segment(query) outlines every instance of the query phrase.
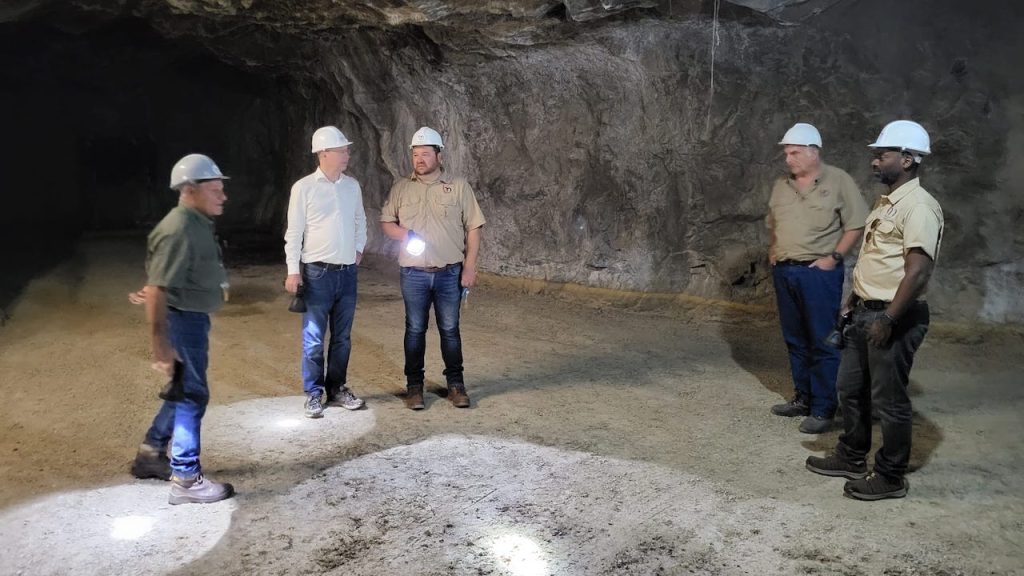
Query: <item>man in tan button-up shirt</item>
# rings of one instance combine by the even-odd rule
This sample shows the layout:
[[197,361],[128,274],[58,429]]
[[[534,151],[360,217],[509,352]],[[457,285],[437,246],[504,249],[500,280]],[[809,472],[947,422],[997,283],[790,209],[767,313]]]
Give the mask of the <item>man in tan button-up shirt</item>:
[[441,164],[441,151],[444,147],[439,133],[424,126],[414,134],[411,143],[413,174],[396,181],[381,211],[382,229],[387,236],[402,243],[399,259],[401,270],[401,286],[406,312],[404,346],[408,409],[423,410],[425,338],[430,307],[434,307],[440,339],[449,399],[455,407],[464,408],[470,405],[464,382],[461,338],[459,327],[461,302],[475,282],[477,257],[484,218],[471,187],[466,180],[446,174]]
[[[888,194],[881,196],[867,219],[867,230],[853,278],[853,291],[845,309],[852,312],[852,323],[846,331],[837,387],[844,414],[844,431],[832,456],[807,458],[806,468],[819,474],[849,478],[843,490],[850,497],[863,500],[904,497],[909,489],[905,477],[910,455],[912,428],[912,408],[907,389],[913,356],[925,337],[929,323],[929,309],[923,298],[940,249],[943,226],[942,210],[936,200],[919,184],[918,171],[922,157],[930,153],[930,139],[924,128],[914,122],[902,120],[888,124],[871,147],[876,149],[872,167],[879,180],[888,187]],[[873,411],[881,419],[882,445],[876,452],[873,473],[867,474],[866,457],[870,449]]]
[[826,432],[831,428],[837,403],[835,385],[839,362],[839,351],[824,342],[835,323],[840,308],[845,275],[843,260],[861,234],[867,210],[862,194],[850,176],[841,169],[823,163],[820,156],[821,136],[811,124],[798,123],[787,132],[781,141],[789,174],[775,181],[769,203],[768,225],[772,234],[769,252],[781,326],[788,351],[795,391],[792,401],[771,407],[774,414],[787,417],[804,416],[799,428],[801,432],[815,434]]

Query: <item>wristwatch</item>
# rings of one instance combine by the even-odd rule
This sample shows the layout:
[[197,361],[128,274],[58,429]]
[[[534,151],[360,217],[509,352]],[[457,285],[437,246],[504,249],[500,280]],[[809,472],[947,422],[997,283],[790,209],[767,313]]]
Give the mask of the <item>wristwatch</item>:
[[838,262],[842,262],[844,258],[843,254],[842,254],[837,251],[832,251],[831,256],[838,264]]

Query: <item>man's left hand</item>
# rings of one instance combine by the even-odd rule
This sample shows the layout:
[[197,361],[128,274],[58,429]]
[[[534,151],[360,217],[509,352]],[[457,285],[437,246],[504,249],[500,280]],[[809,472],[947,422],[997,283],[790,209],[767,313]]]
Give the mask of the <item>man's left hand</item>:
[[476,273],[475,267],[468,266],[464,265],[461,276],[461,287],[471,287],[475,285]]
[[891,336],[892,330],[892,326],[884,321],[876,320],[869,326],[867,337],[868,343],[875,348],[881,348],[887,344]]
[[831,257],[831,255],[828,255],[817,259],[809,265],[809,267],[818,268],[825,271],[829,271],[833,270],[836,266],[836,260]]

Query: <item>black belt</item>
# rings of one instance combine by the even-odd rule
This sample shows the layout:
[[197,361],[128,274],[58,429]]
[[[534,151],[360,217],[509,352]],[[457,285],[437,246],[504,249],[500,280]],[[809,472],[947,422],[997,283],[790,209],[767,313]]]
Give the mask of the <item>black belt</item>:
[[321,267],[329,271],[338,270],[343,270],[350,267],[355,266],[355,264],[336,264],[321,262],[310,262],[305,264]]
[[816,261],[814,260],[801,261],[797,260],[781,260],[776,262],[776,266],[808,266]]
[[869,310],[879,311],[886,310],[891,302],[886,301],[876,300],[863,300],[859,302],[860,306]]
[[419,271],[430,273],[435,273],[445,271],[450,269],[461,265],[461,263],[455,263],[437,267],[419,267],[413,266],[409,268]]

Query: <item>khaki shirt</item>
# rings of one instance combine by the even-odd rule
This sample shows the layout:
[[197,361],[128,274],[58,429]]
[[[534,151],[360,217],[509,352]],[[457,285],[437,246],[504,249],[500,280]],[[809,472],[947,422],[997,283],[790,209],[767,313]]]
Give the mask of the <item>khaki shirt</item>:
[[905,276],[905,254],[912,248],[920,248],[935,261],[938,256],[944,223],[941,206],[921,185],[916,177],[889,194],[881,196],[869,215],[859,259],[853,273],[853,291],[864,300],[892,301],[899,285]]
[[804,192],[799,192],[792,177],[782,177],[775,182],[771,193],[767,223],[775,235],[775,255],[778,260],[793,260],[804,261],[813,260],[831,254],[845,231],[863,228],[868,208],[863,196],[852,178],[844,170],[822,163],[819,175],[812,186]]
[[435,267],[464,262],[466,232],[485,225],[485,220],[471,187],[465,180],[442,175],[437,182],[427,184],[414,177],[402,178],[395,183],[381,211],[380,222],[395,222],[405,228],[412,230],[425,241],[426,247],[421,256],[412,256],[403,249],[399,251],[399,265],[405,267]]
[[227,275],[223,265],[219,246],[215,238],[213,220],[193,209],[180,204],[168,213],[149,234],[147,252],[146,267],[149,285],[163,287],[166,292],[167,304],[171,307],[186,311],[210,313],[220,309],[224,298],[222,285],[226,285]]

